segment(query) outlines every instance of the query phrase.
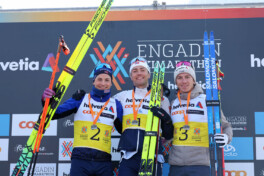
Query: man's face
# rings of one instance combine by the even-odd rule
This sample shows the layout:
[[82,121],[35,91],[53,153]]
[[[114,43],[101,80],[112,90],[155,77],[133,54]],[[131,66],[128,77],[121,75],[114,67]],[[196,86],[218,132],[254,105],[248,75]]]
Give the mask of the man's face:
[[112,85],[111,78],[108,74],[99,74],[95,79],[93,83],[93,84],[95,87],[96,88],[100,90],[105,90],[110,89]]
[[193,89],[195,83],[194,80],[190,74],[186,73],[183,73],[179,74],[176,78],[176,84],[180,91],[184,93],[187,93]]
[[134,85],[135,86],[139,88],[144,88],[148,86],[148,81],[150,77],[150,74],[146,68],[142,66],[138,66],[134,67],[131,71],[130,77]]

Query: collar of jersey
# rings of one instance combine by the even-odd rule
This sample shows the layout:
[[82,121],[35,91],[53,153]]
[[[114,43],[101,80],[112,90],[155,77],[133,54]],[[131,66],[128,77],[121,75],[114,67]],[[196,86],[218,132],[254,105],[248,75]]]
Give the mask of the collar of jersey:
[[105,91],[103,90],[96,89],[93,85],[91,92],[90,91],[91,98],[99,102],[106,102],[111,96],[111,91],[110,91],[107,93],[103,92]]

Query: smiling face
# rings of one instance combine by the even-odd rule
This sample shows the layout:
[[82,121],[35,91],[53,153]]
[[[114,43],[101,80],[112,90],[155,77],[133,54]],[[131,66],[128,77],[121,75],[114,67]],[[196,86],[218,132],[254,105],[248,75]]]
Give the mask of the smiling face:
[[194,88],[194,84],[195,84],[193,77],[190,74],[186,73],[182,73],[177,76],[175,81],[177,86],[182,93],[187,93],[193,89]]
[[148,85],[148,81],[150,77],[150,74],[146,68],[142,66],[138,66],[134,67],[131,71],[130,77],[135,87],[136,86],[138,88],[146,88]]
[[111,77],[107,74],[99,74],[95,79],[93,83],[93,85],[94,85],[96,89],[102,90],[106,90],[111,88],[112,84]]

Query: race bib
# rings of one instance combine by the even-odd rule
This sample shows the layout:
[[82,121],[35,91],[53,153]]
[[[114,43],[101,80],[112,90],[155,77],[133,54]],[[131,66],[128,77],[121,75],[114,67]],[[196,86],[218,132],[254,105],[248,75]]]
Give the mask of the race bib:
[[74,142],[73,147],[84,147],[93,148],[104,152],[111,153],[111,134],[112,126],[107,125],[100,123],[96,123],[97,128],[92,130],[91,127],[93,123],[89,121],[75,121],[74,124]]
[[188,130],[183,129],[183,127],[185,124],[185,122],[176,122],[178,123],[174,123],[174,130],[173,145],[180,146],[192,146],[205,147],[209,147],[208,130],[208,125],[207,123],[199,122],[189,122],[190,129]]

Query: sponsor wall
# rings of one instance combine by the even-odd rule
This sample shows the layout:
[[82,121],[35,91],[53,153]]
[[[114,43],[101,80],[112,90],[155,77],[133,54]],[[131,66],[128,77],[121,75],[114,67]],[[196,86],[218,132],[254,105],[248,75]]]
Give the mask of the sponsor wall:
[[[174,99],[176,87],[173,80],[173,72],[175,68],[175,63],[182,60],[189,60],[196,69],[198,83],[205,88],[203,53],[203,32],[213,30],[215,34],[216,56],[225,75],[222,85],[223,90],[221,94],[222,108],[228,120],[232,125],[234,133],[233,141],[225,147],[226,169],[225,176],[264,176],[264,117],[263,96],[264,84],[263,80],[264,54],[263,50],[264,42],[264,8],[248,8],[246,9],[220,9],[131,11],[116,11],[110,12],[79,68],[62,101],[68,99],[78,89],[90,90],[92,85],[92,71],[97,62],[104,62],[108,56],[114,66],[114,75],[116,80],[112,88],[112,94],[132,88],[128,72],[130,60],[136,56],[146,57],[152,70],[156,61],[165,62],[166,68],[165,82],[171,91],[170,100]],[[92,17],[92,12],[80,11],[76,12],[68,12],[67,17],[65,12],[31,12],[27,13],[9,12],[0,13],[0,50],[0,98],[0,168],[2,175],[9,175],[18,159],[42,108],[40,100],[43,90],[48,86],[51,73],[40,70],[49,52],[56,54],[59,35],[63,35],[69,47],[73,51]],[[73,115],[63,119],[52,121],[42,141],[36,169],[36,175],[69,175],[70,169],[70,159],[73,146]],[[113,128],[112,139],[112,146],[113,174],[118,176],[118,163],[120,156],[117,147],[120,135]],[[59,65],[60,70],[64,67],[69,57],[61,54]],[[168,157],[170,146],[166,145],[163,149],[163,154]],[[169,167],[167,162],[164,166],[164,175],[168,174]]]

